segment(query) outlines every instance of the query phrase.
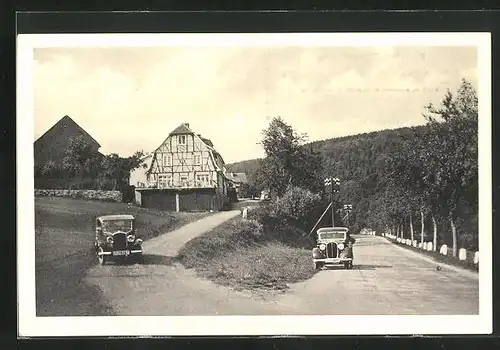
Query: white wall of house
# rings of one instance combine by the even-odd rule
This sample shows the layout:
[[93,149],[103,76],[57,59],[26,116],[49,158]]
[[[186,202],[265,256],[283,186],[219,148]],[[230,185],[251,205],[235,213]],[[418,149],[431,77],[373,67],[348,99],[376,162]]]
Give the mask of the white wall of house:
[[[132,170],[130,173],[129,185],[139,187],[144,187],[147,181],[147,178],[146,173],[148,170],[151,164],[153,154],[150,154],[142,158],[142,162],[140,166],[136,169]],[[142,186],[140,185],[143,184]]]

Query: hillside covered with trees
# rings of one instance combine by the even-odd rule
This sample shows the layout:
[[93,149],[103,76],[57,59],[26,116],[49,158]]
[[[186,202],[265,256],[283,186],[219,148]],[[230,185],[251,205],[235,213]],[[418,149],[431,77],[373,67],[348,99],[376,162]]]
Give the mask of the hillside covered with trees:
[[[429,105],[424,107],[422,119],[426,125],[374,132],[301,144],[299,138],[295,139],[307,155],[296,163],[309,170],[288,169],[297,176],[282,185],[300,186],[325,195],[325,188],[320,188],[325,177],[338,177],[341,181],[335,204],[339,208],[344,204],[353,204],[348,223],[355,232],[367,227],[380,231],[390,231],[397,235],[418,240],[432,241],[436,244],[448,244],[456,255],[457,248],[477,249],[478,225],[478,202],[477,95],[471,84],[464,80],[455,93],[449,92],[443,97],[440,107]],[[263,159],[254,159],[227,165],[229,171],[246,173],[253,185],[259,188],[274,188],[283,180],[278,173],[269,170],[270,152],[266,151],[267,157]],[[290,131],[290,138],[292,130],[281,118],[274,118],[269,129],[264,131],[264,140],[269,139],[269,131],[274,123]],[[274,170],[289,166],[286,162],[280,164],[275,162]],[[331,225],[327,216],[323,225]],[[287,150],[273,151],[275,155]]]

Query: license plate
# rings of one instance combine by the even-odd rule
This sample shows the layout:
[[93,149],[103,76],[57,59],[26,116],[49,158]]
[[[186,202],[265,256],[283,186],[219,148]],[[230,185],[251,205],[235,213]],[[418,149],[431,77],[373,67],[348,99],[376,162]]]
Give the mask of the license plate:
[[131,253],[128,251],[113,251],[113,256],[127,256]]

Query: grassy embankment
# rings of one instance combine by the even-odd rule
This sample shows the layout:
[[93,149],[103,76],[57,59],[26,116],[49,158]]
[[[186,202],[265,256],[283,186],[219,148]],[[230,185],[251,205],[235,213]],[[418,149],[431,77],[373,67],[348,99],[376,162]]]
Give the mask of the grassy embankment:
[[124,203],[115,203],[52,197],[36,197],[35,202],[35,248],[37,311],[37,316],[62,315],[112,315],[112,310],[105,303],[100,301],[101,292],[85,284],[82,279],[85,270],[97,262],[91,246],[94,239],[94,221],[96,216],[107,214],[131,214],[136,216],[136,222],[139,236],[145,240],[173,230],[193,221],[200,219],[211,214],[207,213],[173,213],[130,206]]
[[262,233],[256,222],[237,217],[225,223],[211,231],[188,242],[179,253],[179,261],[187,268],[194,268],[199,275],[219,284],[241,290],[276,290],[283,291],[288,288],[288,284],[308,279],[314,275],[312,264],[311,250],[307,248],[293,247]]

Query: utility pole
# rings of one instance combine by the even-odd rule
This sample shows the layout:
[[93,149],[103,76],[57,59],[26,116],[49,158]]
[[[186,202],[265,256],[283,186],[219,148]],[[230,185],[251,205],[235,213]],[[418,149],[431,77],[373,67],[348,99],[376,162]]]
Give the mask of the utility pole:
[[329,190],[330,194],[330,198],[332,214],[332,227],[335,227],[335,212],[334,197],[334,193],[337,192],[340,185],[340,180],[337,178],[326,178],[324,181],[325,185]]
[[349,221],[350,213],[352,210],[352,205],[350,204],[345,204],[343,207],[343,208],[346,213],[347,225],[349,228]]

